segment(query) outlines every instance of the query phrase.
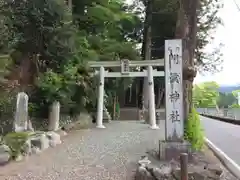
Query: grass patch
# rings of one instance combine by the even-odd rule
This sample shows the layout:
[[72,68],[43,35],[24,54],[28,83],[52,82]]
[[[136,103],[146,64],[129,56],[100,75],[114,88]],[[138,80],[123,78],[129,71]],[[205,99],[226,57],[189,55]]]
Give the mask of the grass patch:
[[204,132],[200,121],[200,117],[197,111],[193,108],[192,107],[192,112],[190,113],[187,121],[186,122],[185,127],[184,138],[191,143],[193,149],[198,150],[202,150],[204,146]]
[[27,140],[28,140],[31,134],[28,132],[13,132],[9,133],[3,137],[3,143],[8,146],[11,150],[11,155],[12,159],[14,159],[16,158],[23,153],[24,153],[24,149],[26,145]]

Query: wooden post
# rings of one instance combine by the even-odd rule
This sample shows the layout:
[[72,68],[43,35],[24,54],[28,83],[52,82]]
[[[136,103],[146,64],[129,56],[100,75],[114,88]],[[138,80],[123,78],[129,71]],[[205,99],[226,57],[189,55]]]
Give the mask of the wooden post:
[[164,148],[166,148],[165,144],[166,146],[165,142],[166,143],[165,141],[159,140],[159,159],[164,161],[165,159],[166,161],[166,149]]
[[159,160],[163,159],[162,158],[162,143],[160,139],[159,141]]
[[181,153],[180,156],[180,161],[181,175],[181,180],[188,180],[188,154],[186,153]]

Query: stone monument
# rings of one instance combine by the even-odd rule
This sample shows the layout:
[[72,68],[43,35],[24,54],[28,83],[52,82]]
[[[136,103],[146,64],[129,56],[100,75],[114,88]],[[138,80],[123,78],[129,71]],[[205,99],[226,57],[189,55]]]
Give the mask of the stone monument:
[[25,92],[21,92],[19,93],[18,93],[17,97],[16,110],[15,114],[14,129],[15,132],[19,132],[28,130],[28,99],[29,99],[27,94]]
[[50,131],[57,131],[59,128],[60,111],[60,103],[56,101],[57,102],[54,102],[50,108],[49,118],[49,122],[48,129]]

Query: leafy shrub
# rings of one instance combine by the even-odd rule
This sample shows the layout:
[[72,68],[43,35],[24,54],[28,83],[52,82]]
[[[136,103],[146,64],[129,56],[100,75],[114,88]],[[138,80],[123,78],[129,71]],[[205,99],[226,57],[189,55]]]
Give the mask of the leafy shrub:
[[[1,76],[0,79],[0,134],[3,135],[7,134],[7,133],[12,131],[13,123],[13,116],[15,111],[16,103],[16,98],[18,90],[18,89],[19,88],[15,87],[14,82],[10,82],[6,85],[2,85],[1,82]],[[1,57],[0,59],[1,61]]]
[[184,135],[186,140],[190,142],[195,150],[201,150],[204,144],[204,133],[201,124],[199,115],[195,109],[193,108],[192,107],[192,112],[190,113],[187,121],[185,127],[185,133]]
[[234,108],[240,108],[240,105],[236,104],[233,104],[229,107]]
[[9,133],[3,138],[4,144],[6,144],[11,150],[11,155],[13,159],[17,158],[19,155],[23,153],[25,145],[26,145],[26,141],[27,141],[30,135],[29,132],[12,132],[14,133]]

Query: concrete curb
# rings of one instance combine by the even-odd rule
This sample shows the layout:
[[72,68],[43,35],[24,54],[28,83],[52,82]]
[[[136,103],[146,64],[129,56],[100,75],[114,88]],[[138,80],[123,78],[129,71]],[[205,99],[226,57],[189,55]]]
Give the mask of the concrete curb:
[[207,146],[211,149],[216,156],[229,171],[235,176],[239,179],[240,179],[240,166],[238,165],[229,157],[215,145],[208,139],[205,136],[205,142]]

